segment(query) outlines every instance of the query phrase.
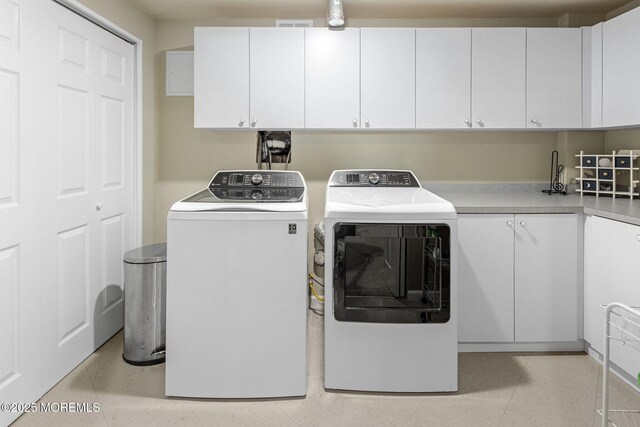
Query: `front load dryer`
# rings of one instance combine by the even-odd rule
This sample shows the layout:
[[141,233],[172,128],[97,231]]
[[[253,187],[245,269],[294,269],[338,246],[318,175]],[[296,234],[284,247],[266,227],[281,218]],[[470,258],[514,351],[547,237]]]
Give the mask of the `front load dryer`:
[[264,398],[306,395],[307,261],[307,215],[308,201],[304,179],[298,171],[221,171],[214,176],[207,188],[173,205],[168,215],[167,243],[168,247],[166,338],[166,395],[199,398]]
[[325,388],[332,389],[385,392],[451,392],[457,390],[457,215],[451,203],[423,189],[411,171],[371,170],[342,170],[333,173],[327,186],[325,216]]

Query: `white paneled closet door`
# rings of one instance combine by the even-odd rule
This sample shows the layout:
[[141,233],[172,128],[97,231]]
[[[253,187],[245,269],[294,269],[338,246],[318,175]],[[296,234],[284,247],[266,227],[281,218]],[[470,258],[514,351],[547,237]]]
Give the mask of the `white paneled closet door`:
[[[37,45],[33,15],[36,6],[32,0],[0,0],[0,402],[31,402],[40,396],[39,374],[39,335],[40,321],[38,307],[38,257],[40,242],[40,226],[37,220],[38,200],[39,195],[36,189],[37,152],[31,141],[37,139],[38,127],[29,121],[29,100],[38,96],[37,82],[40,70],[32,66]],[[19,416],[18,412],[1,411],[0,416],[0,425],[7,425]]]
[[46,229],[42,236],[44,252],[42,270],[44,352],[48,359],[44,383],[49,388],[123,326],[123,285],[122,256],[133,244],[133,46],[82,18],[51,2],[42,9],[49,9],[49,19],[43,23],[42,70],[42,102],[46,105],[41,123],[46,132],[41,143],[48,159],[43,165],[43,203],[48,213]]

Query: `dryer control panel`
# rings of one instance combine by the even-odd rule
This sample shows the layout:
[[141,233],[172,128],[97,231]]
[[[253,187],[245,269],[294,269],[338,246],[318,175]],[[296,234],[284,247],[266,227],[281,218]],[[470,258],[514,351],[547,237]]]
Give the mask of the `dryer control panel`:
[[410,171],[382,170],[342,170],[333,172],[329,186],[338,187],[405,187],[409,188],[414,187],[421,187],[421,186],[414,174]]
[[220,171],[212,179],[209,185],[209,190],[217,199],[235,201],[289,202],[295,202],[302,199],[304,192],[304,181],[299,172],[291,171],[253,170],[255,171]]

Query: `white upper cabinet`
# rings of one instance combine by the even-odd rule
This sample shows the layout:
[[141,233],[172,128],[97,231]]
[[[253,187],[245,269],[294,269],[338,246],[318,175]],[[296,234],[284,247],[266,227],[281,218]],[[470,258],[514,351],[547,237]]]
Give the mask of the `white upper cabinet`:
[[578,28],[528,28],[527,32],[526,107],[528,128],[582,128],[582,31]]
[[348,28],[338,31],[332,31],[325,28],[306,28],[305,71],[306,77],[305,81],[306,91],[305,107],[306,119],[306,128],[317,129],[337,129],[358,128],[360,124],[360,29]]
[[304,128],[305,105],[304,98],[304,62],[305,36],[303,28],[250,28],[250,127],[258,129],[283,129]]
[[416,128],[447,128],[451,129],[471,127],[470,107],[471,103],[471,28],[433,28],[433,29],[416,29]]
[[234,28],[196,27],[194,33],[194,127],[215,128],[232,128],[277,129],[304,128],[304,28]]
[[602,126],[602,34],[603,24],[602,23],[589,27],[582,27],[583,43],[582,77],[583,85],[583,128],[596,128]]
[[603,29],[603,126],[608,127],[617,126],[640,125],[640,56],[637,51],[640,43],[640,8],[636,8],[626,13],[603,23]]
[[526,46],[526,28],[473,28],[472,33],[472,122],[473,128],[481,128],[490,129],[509,128],[516,129],[525,127],[525,80]]
[[249,28],[239,28],[195,27],[194,32],[194,127],[199,128],[248,128],[249,124]]
[[404,28],[361,28],[361,114],[362,128],[381,129],[406,129],[415,128],[415,33],[416,29]]

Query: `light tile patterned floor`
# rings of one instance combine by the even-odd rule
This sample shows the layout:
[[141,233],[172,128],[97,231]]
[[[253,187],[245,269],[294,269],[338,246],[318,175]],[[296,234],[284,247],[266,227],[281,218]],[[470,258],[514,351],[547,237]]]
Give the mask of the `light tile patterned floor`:
[[[596,411],[601,404],[601,369],[599,364],[585,354],[487,353],[461,353],[459,367],[459,390],[456,394],[395,395],[325,392],[323,388],[322,341],[322,317],[310,312],[309,323],[309,381],[307,398],[301,399],[250,401],[220,401],[169,399],[164,396],[164,365],[137,367],[126,364],[122,359],[122,331],[87,359],[42,398],[42,402],[98,402],[101,409],[98,413],[24,414],[13,426],[176,426],[395,426],[536,426],[600,426],[601,420]],[[640,409],[640,395],[612,375],[612,407],[617,405],[622,409]]]

